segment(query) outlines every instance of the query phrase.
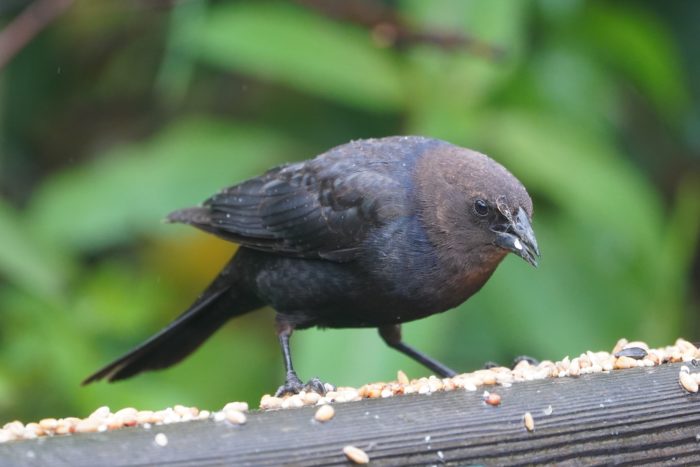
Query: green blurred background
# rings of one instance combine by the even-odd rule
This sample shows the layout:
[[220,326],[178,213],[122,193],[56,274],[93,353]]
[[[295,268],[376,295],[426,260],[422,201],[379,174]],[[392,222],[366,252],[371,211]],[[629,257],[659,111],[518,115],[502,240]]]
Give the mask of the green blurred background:
[[[404,326],[407,341],[459,370],[472,370],[489,360],[508,363],[518,353],[553,359],[593,349],[610,349],[620,336],[666,345],[679,336],[699,340],[698,305],[700,198],[700,2],[525,0],[342,2],[67,0],[68,8],[23,46],[0,71],[0,421],[86,414],[102,404],[155,409],[178,403],[216,409],[232,399],[256,402],[282,382],[283,372],[270,309],[232,321],[184,364],[119,383],[79,387],[80,380],[152,334],[186,307],[227,260],[236,247],[190,228],[160,222],[169,211],[198,203],[216,191],[280,163],[304,159],[352,139],[410,133],[437,137],[490,154],[524,182],[535,201],[534,225],[543,254],[537,271],[515,257],[507,258],[483,291],[457,310]],[[398,368],[415,378],[428,372],[384,345],[374,330],[308,331],[296,333],[291,344],[301,378],[317,375],[342,386],[394,378]],[[18,39],[16,25],[30,1],[0,1],[0,45]]]

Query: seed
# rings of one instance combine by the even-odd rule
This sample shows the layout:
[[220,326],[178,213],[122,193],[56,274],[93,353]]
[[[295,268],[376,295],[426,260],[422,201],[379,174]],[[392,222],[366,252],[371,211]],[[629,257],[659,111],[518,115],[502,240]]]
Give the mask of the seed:
[[25,427],[25,437],[27,437],[27,435],[33,435],[34,437],[39,436],[43,436],[45,433],[43,429],[38,423],[30,422]]
[[224,406],[223,411],[232,410],[236,410],[242,412],[246,412],[250,409],[247,402],[229,402]]
[[699,389],[698,383],[693,376],[686,372],[680,371],[679,374],[679,383],[687,392],[692,393],[697,393]]
[[397,375],[397,379],[398,383],[402,385],[406,385],[409,384],[409,380],[406,374],[406,373],[401,370],[398,370]]
[[513,368],[513,371],[523,371],[527,369],[531,366],[530,362],[524,359],[519,361],[518,362]]
[[61,420],[70,425],[74,425],[78,423],[81,419],[76,417],[67,417]]
[[262,398],[259,406],[263,409],[278,409],[282,407],[282,402],[284,401],[280,398],[265,394]]
[[133,426],[137,424],[137,417],[138,411],[133,408],[125,408],[120,410],[115,413],[113,418],[115,423],[119,423],[125,426]]
[[583,353],[577,358],[579,365],[581,369],[590,367],[591,366],[591,362],[589,356],[585,353]]
[[698,349],[693,344],[686,340],[679,337],[674,345],[683,353],[687,353],[693,356],[697,355]]
[[9,431],[19,437],[23,434],[24,430],[24,424],[21,422],[16,420],[11,422],[6,423],[3,427],[4,429]]
[[54,418],[47,418],[46,419],[42,419],[39,423],[40,427],[46,431],[54,431],[58,425],[58,421]]
[[620,351],[615,353],[614,356],[618,358],[622,357],[626,357],[638,360],[644,359],[648,353],[644,348],[640,347],[635,347],[627,346]]
[[54,432],[59,435],[62,435],[70,433],[70,426],[64,422],[60,421],[57,426]]
[[181,405],[174,405],[173,410],[176,414],[180,416],[182,420],[190,420],[198,415],[199,410],[195,407],[188,407]]
[[442,389],[444,385],[443,385],[442,381],[436,378],[432,377],[429,380],[428,384],[429,386],[430,392],[436,392]]
[[553,412],[553,408],[550,404],[547,408],[543,409],[543,414],[547,416],[551,415]]
[[290,408],[299,408],[305,406],[302,397],[297,394],[293,395],[288,397],[283,400],[281,406],[283,409]]
[[[343,388],[338,394],[335,400],[339,402],[347,402],[360,399],[359,395],[357,390],[353,388]],[[322,405],[322,404],[318,398],[315,403]]]
[[154,423],[154,412],[149,410],[138,411],[135,417],[138,424],[150,423]]
[[496,384],[496,373],[490,369],[485,370],[478,370],[473,374],[481,379],[480,383],[486,385],[492,385]]
[[497,406],[500,405],[501,401],[501,396],[495,393],[489,393],[487,390],[484,394],[484,402],[489,405],[493,406]]
[[241,411],[232,409],[229,409],[224,411],[225,416],[227,421],[234,424],[240,425],[246,423],[247,419],[245,414]]
[[128,407],[126,408],[121,409],[114,414],[116,417],[127,418],[135,418],[135,417],[138,412],[135,408]]
[[334,417],[335,412],[333,407],[329,405],[323,405],[319,407],[314,416],[315,420],[320,422],[324,422],[328,421]]
[[155,411],[152,415],[151,419],[151,423],[161,423],[165,421],[165,411],[161,410],[159,411]]
[[87,419],[79,421],[75,426],[75,431],[79,433],[97,432],[99,424],[95,419],[91,418],[87,418]]
[[614,366],[613,359],[611,358],[607,358],[609,359],[604,360],[601,365],[603,371],[612,371]]
[[660,365],[663,359],[663,355],[659,354],[661,353],[657,351],[650,351],[647,356],[646,359],[650,361],[655,365]]
[[626,356],[622,356],[618,358],[617,358],[614,363],[614,368],[617,369],[625,369],[637,367],[637,365],[636,361],[632,358]]
[[477,390],[477,385],[470,381],[468,381],[464,383],[464,389],[467,391],[473,392]]
[[622,351],[623,350],[627,348],[631,348],[635,347],[637,348],[641,348],[648,351],[649,347],[647,343],[642,341],[631,341],[626,344],[622,347]]
[[8,430],[4,429],[5,428],[0,428],[0,443],[2,443],[13,440],[15,439],[14,435]]
[[108,406],[102,406],[97,409],[91,414],[90,414],[89,418],[103,419],[110,415],[111,414],[110,410]]
[[163,433],[158,433],[157,435],[156,433],[154,440],[155,444],[161,447],[163,447],[167,445],[168,444],[168,440],[167,436]]
[[613,354],[622,350],[628,343],[627,339],[623,338],[621,338],[616,344],[613,349],[612,352]]
[[[125,425],[122,419],[115,416],[112,416],[103,421],[92,420],[98,424],[98,431],[113,430],[121,428]],[[75,430],[78,431],[77,425]]]
[[370,460],[368,454],[364,451],[352,445],[348,445],[343,448],[343,452],[350,461],[356,464],[368,464]]
[[568,369],[568,375],[571,376],[578,376],[580,373],[580,365],[579,360],[576,358],[571,361],[571,362]]
[[309,392],[304,395],[303,400],[305,404],[312,405],[316,404],[320,399],[321,397],[318,393],[314,392]]
[[530,432],[534,431],[534,420],[532,415],[530,412],[526,412],[523,417],[523,422],[526,429]]
[[368,385],[362,385],[358,390],[358,395],[362,398],[367,398],[369,393],[370,388],[369,387]]

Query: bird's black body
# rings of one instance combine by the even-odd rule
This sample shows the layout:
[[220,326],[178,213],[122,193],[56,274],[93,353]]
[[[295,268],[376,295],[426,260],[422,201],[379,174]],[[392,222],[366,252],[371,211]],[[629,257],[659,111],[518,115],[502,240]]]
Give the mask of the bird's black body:
[[298,391],[300,383],[293,370],[287,342],[292,330],[312,327],[377,327],[386,342],[444,375],[454,372],[402,343],[398,325],[455,307],[481,288],[510,249],[534,264],[537,246],[529,225],[532,209],[530,198],[520,183],[501,166],[485,156],[438,140],[416,137],[393,137],[347,143],[308,161],[275,168],[260,176],[219,192],[198,207],[177,211],[168,216],[169,221],[187,223],[242,246],[229,263],[192,307],[152,339],[89,378],[87,382],[107,376],[112,380],[125,378],[144,370],[166,367],[184,358],[228,319],[268,304],[277,311],[278,330],[287,366],[287,383],[280,391]]

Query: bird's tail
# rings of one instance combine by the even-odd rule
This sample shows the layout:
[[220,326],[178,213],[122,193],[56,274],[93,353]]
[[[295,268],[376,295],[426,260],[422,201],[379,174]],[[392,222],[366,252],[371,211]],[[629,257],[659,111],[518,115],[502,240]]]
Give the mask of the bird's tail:
[[189,308],[166,327],[129,352],[85,379],[83,385],[106,378],[109,382],[128,378],[144,371],[167,368],[177,363],[193,352],[209,337],[228,320],[258,308],[260,304],[256,300],[238,293],[238,290],[242,290],[232,272],[235,261],[231,261],[217,278]]

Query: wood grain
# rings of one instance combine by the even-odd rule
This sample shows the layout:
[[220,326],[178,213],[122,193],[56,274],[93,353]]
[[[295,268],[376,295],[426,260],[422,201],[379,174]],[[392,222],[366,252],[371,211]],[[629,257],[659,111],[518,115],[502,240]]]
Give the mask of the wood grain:
[[[335,405],[336,415],[330,422],[320,423],[313,420],[315,408],[250,413],[246,424],[241,426],[207,420],[151,427],[150,431],[140,427],[102,433],[74,435],[0,444],[0,465],[139,466],[143,465],[192,466],[229,465],[349,465],[341,449],[350,443],[366,451],[371,459],[371,465],[489,465],[554,464],[567,465],[664,463],[671,465],[700,463],[700,395],[686,393],[678,384],[679,363],[661,366],[514,384],[510,387],[490,387],[503,398],[501,405],[494,408],[483,403],[482,392],[457,391],[369,400]],[[525,430],[522,417],[527,410],[534,416],[535,431]],[[164,433],[169,441],[163,448],[154,443],[157,433]]]

